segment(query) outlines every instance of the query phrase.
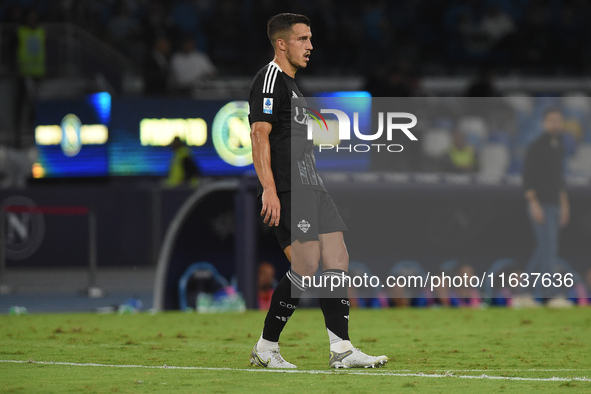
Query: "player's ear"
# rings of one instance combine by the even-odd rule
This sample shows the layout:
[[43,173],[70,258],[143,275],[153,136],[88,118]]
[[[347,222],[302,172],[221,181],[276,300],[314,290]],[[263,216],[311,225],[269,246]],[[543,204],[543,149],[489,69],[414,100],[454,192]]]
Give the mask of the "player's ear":
[[275,46],[277,50],[284,51],[286,50],[286,42],[282,38],[278,38],[276,41],[276,46]]

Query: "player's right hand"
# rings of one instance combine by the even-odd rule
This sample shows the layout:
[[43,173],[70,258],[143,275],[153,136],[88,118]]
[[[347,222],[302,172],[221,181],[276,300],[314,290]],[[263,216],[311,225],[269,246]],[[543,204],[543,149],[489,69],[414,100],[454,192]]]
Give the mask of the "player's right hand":
[[535,223],[540,224],[544,223],[544,213],[540,203],[536,201],[530,203],[530,212],[533,219]]
[[262,217],[264,217],[263,222],[268,224],[270,226],[278,226],[280,218],[280,202],[276,192],[271,190],[263,191],[262,198],[262,209],[260,215]]

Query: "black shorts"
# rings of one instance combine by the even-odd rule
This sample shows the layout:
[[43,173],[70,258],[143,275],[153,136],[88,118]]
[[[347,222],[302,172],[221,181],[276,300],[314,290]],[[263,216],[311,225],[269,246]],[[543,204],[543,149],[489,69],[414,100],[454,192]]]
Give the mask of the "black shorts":
[[296,190],[294,191],[278,193],[281,206],[279,226],[274,227],[276,235],[282,250],[293,243],[296,240],[302,241],[319,240],[319,234],[323,234],[347,231],[347,227],[342,219],[332,198],[327,192],[314,190]]

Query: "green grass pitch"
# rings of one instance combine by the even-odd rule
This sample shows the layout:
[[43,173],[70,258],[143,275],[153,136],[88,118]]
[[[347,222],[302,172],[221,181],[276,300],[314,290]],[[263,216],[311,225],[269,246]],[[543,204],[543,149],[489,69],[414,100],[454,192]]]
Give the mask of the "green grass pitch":
[[391,359],[385,368],[330,371],[328,367],[328,340],[321,311],[313,309],[297,310],[282,336],[281,349],[285,358],[299,366],[297,374],[259,369],[252,371],[248,361],[251,349],[260,333],[265,313],[253,311],[242,314],[148,313],[128,315],[69,314],[0,316],[0,392],[179,392],[361,392],[500,392],[591,392],[591,308],[514,310],[493,308],[484,310],[434,309],[351,310],[350,330],[353,343],[367,353],[388,355]]

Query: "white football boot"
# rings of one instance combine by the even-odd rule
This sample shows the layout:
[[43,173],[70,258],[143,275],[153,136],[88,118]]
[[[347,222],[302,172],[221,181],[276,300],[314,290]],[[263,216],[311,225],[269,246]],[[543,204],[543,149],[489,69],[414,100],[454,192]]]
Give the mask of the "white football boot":
[[255,344],[251,353],[250,361],[251,365],[260,366],[266,368],[275,368],[290,369],[297,368],[297,366],[288,362],[281,356],[279,348],[274,350],[262,351],[257,351],[257,345]]
[[332,351],[330,353],[329,366],[336,369],[341,368],[375,368],[380,367],[386,364],[388,360],[388,357],[384,355],[380,356],[371,356],[361,352],[358,348],[354,348],[345,352],[339,353]]

